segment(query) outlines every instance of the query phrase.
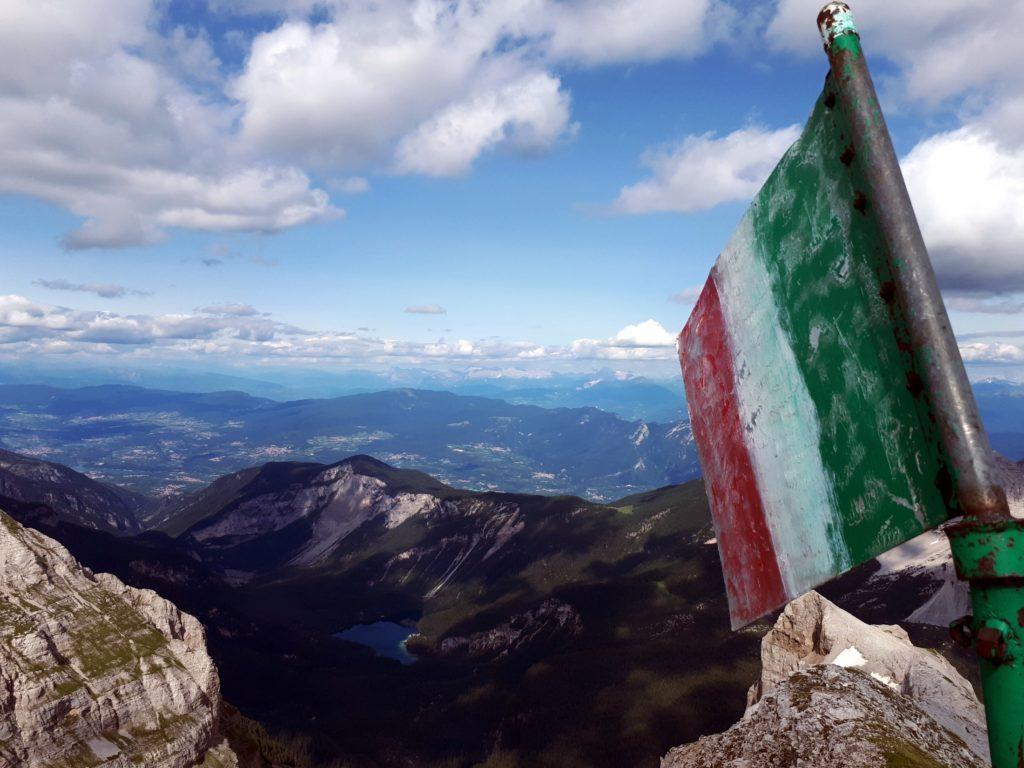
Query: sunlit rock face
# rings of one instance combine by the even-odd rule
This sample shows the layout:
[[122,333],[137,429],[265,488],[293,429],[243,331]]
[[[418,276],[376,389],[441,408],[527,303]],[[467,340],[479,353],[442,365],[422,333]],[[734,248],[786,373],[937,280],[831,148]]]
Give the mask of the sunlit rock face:
[[0,513],[0,765],[59,768],[90,765],[174,768],[204,764],[210,766],[237,766],[235,756],[218,732],[218,712],[221,704],[218,674],[206,650],[204,630],[198,621],[152,591],[130,588],[109,574],[95,574],[80,565],[60,544]]
[[832,664],[798,671],[752,707],[738,723],[724,733],[702,738],[697,742],[673,749],[661,762],[661,768],[779,768],[802,765],[820,768],[876,768],[883,765],[902,765],[923,768],[944,768],[955,765],[967,768],[981,768],[989,763],[971,751],[965,742],[925,713],[915,701],[862,672]]
[[790,603],[762,642],[762,675],[748,693],[748,707],[742,719],[727,731],[672,750],[662,761],[662,768],[737,768],[807,765],[823,767],[895,765],[936,766],[988,766],[987,738],[983,709],[969,683],[939,654],[913,645],[901,627],[866,625],[813,591]]

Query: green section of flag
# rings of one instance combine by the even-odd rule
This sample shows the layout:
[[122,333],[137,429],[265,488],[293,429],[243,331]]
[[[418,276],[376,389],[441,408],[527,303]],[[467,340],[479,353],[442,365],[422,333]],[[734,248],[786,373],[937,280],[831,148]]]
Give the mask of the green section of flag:
[[952,481],[933,415],[915,368],[907,324],[897,302],[880,231],[852,147],[849,129],[828,82],[801,137],[787,153],[755,199],[751,210],[760,258],[768,270],[781,325],[787,334],[820,421],[820,453],[834,490],[842,538],[852,564],[860,563],[949,518],[952,501]]

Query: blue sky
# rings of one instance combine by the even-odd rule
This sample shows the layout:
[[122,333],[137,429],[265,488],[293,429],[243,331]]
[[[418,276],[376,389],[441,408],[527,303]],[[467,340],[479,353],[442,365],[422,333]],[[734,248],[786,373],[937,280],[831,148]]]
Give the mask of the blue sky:
[[[552,371],[614,368],[674,376],[672,337],[689,314],[689,302],[755,191],[809,112],[828,67],[814,29],[817,2],[749,4],[699,0],[497,0],[478,4],[383,1],[382,3],[65,1],[48,7],[16,0],[0,13],[0,133],[0,222],[6,282],[0,313],[0,357],[41,361],[185,362],[214,368],[418,366]],[[995,3],[950,0],[926,20],[879,0],[865,0],[854,7],[915,201],[965,352],[976,374],[1016,376],[1024,359],[1021,250],[1024,216],[1024,84],[1004,8]]]

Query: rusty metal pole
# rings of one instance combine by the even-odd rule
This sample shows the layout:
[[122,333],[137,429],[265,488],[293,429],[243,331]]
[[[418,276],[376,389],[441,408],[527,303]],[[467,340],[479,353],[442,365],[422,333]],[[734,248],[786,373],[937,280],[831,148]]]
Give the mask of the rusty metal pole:
[[950,631],[958,642],[976,647],[981,669],[992,759],[995,768],[1024,768],[1024,525],[1011,517],[988,438],[985,432],[871,79],[850,10],[846,3],[834,2],[824,7],[817,17],[839,102],[850,124],[854,150],[865,173],[868,199],[877,217],[896,286],[896,295],[906,314],[915,355],[921,369],[922,383],[932,405],[950,462],[956,500],[965,515],[963,521],[947,529],[959,578],[970,581],[974,616],[955,621]]

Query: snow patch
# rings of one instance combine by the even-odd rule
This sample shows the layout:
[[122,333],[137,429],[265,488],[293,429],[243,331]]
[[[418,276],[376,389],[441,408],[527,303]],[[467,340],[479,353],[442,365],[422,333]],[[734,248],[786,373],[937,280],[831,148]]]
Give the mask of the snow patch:
[[901,691],[901,686],[894,680],[890,677],[876,672],[871,672],[871,677],[896,691]]
[[855,667],[863,667],[868,661],[855,646],[850,646],[842,651],[833,659],[831,663],[837,666],[846,668]]

